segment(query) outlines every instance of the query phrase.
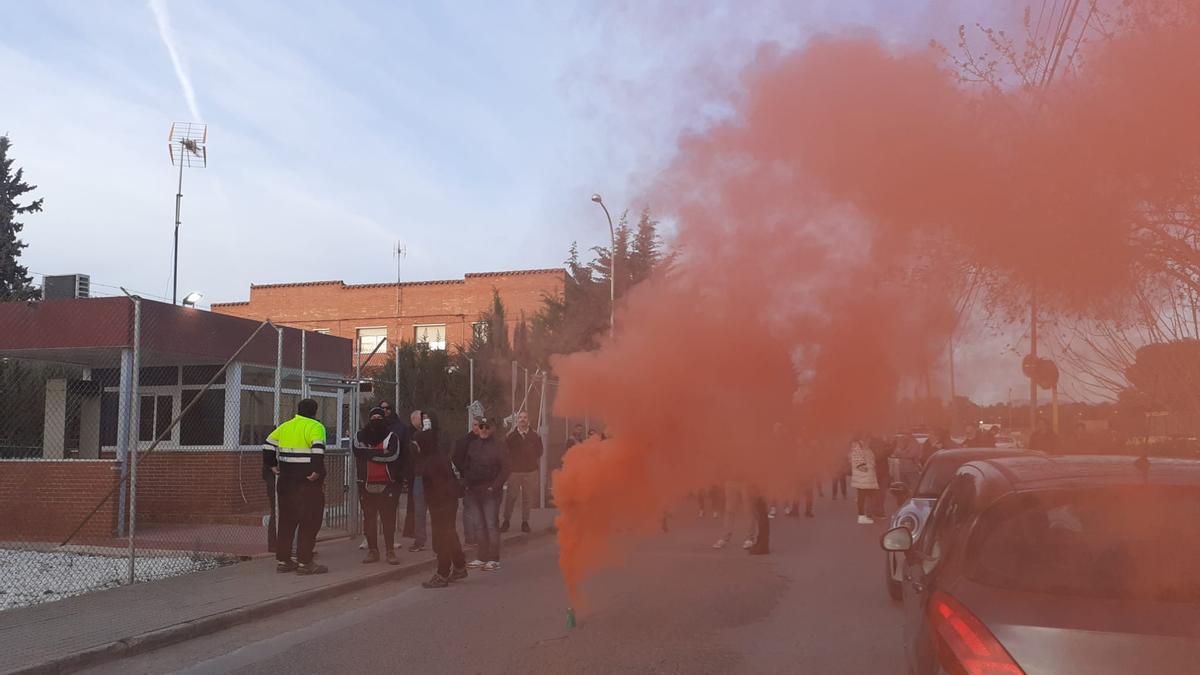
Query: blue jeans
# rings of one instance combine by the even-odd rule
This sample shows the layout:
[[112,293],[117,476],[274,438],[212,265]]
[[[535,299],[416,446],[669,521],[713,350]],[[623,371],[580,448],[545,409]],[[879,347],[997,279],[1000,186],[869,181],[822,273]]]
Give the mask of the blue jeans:
[[498,528],[498,521],[501,499],[501,493],[495,490],[489,491],[484,487],[473,487],[468,489],[467,505],[467,513],[471,514],[476,528],[476,538],[478,549],[477,559],[485,562],[500,561],[500,551],[501,535]]
[[478,507],[475,502],[475,499],[469,490],[463,497],[463,517],[464,541],[466,545],[475,545],[478,543],[479,531],[479,526],[477,520],[477,511]]
[[427,507],[424,496],[423,481],[421,477],[415,477],[412,487],[414,510],[414,545],[420,546],[424,546],[427,540]]

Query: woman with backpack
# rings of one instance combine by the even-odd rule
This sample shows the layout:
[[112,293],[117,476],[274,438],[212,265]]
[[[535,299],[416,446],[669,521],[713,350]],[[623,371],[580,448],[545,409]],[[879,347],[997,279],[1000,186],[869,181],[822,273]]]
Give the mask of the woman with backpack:
[[399,561],[394,552],[395,523],[401,489],[400,489],[404,463],[399,438],[392,432],[386,419],[386,411],[378,407],[370,410],[367,423],[355,436],[354,451],[357,467],[357,484],[368,551],[363,564],[375,563],[380,560],[378,541],[377,519],[382,519],[386,557],[388,565],[398,565]]

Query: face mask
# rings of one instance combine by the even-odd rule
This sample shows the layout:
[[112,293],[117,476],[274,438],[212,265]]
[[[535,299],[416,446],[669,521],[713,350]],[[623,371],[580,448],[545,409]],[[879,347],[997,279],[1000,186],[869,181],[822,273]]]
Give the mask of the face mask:
[[422,424],[422,429],[427,431],[432,429],[432,421],[428,418],[424,418]]

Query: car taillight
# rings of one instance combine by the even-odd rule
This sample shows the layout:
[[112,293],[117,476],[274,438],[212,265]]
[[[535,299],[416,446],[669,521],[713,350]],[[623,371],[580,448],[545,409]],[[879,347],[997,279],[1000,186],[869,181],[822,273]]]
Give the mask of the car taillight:
[[997,639],[979,619],[953,597],[939,591],[933,594],[929,603],[929,613],[931,633],[935,642],[937,655],[943,669],[954,675],[1024,675],[1024,671],[1020,668]]

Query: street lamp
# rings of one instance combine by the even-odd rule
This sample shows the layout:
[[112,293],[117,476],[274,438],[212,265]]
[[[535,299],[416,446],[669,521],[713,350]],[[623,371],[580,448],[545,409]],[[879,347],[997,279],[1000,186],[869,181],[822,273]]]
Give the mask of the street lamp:
[[610,338],[615,336],[615,290],[616,268],[616,259],[617,253],[616,246],[615,231],[610,214],[599,193],[594,193],[590,199],[599,205],[603,210],[606,216],[610,230],[611,245],[610,254]]
[[195,307],[203,298],[205,294],[198,292],[192,292],[183,298],[181,303],[183,307]]
[[172,285],[172,304],[177,303],[178,273],[178,251],[183,172],[183,168],[205,168],[207,160],[206,140],[207,136],[207,125],[202,123],[178,122],[172,124],[169,136],[169,149],[172,166],[179,166],[179,174],[175,216]]

